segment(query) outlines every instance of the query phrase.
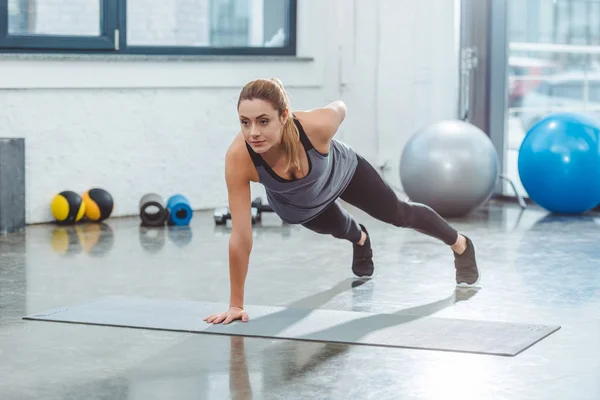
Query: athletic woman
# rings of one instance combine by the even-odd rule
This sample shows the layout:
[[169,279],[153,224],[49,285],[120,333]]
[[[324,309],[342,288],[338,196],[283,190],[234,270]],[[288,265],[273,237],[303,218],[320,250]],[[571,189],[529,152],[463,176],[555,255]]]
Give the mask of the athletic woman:
[[369,234],[364,225],[358,223],[336,200],[341,199],[379,220],[398,227],[411,228],[437,239],[449,246],[453,252],[457,287],[468,287],[477,285],[480,277],[476,262],[473,242],[467,237],[460,234],[432,209],[426,205],[401,201],[373,167],[350,147],[333,138],[345,117],[346,107],[342,101],[335,101],[322,108],[292,113],[287,94],[281,82],[275,78],[254,80],[246,84],[239,95],[238,110],[241,129],[226,152],[225,173],[232,224],[229,246],[230,298],[229,310],[204,318],[209,323],[229,323],[238,319],[248,322],[248,315],[244,308],[244,288],[252,244],[251,202],[250,181],[261,183],[265,188],[269,204],[280,218],[289,224],[300,224],[314,232],[349,241],[353,246],[352,272],[359,277],[371,277],[374,271],[373,256]]

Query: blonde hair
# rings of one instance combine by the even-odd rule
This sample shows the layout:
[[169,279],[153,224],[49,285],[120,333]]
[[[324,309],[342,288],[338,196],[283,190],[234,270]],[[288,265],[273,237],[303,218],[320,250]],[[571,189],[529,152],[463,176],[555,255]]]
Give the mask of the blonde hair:
[[288,111],[282,134],[282,143],[284,151],[286,164],[285,172],[287,172],[291,169],[296,170],[300,170],[300,163],[298,155],[299,139],[299,132],[295,124],[288,96],[282,83],[278,78],[264,79],[261,78],[248,82],[241,90],[238,101],[238,110],[240,103],[244,100],[250,100],[257,99],[265,101],[271,104],[273,108],[277,111],[281,118],[285,111]]

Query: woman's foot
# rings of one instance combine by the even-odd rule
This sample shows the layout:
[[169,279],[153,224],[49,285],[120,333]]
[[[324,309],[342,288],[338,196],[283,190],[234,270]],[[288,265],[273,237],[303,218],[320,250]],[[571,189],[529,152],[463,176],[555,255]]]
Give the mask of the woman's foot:
[[372,251],[370,238],[366,229],[363,225],[360,225],[363,234],[360,241],[357,243],[353,244],[353,259],[352,270],[355,275],[359,277],[371,277],[374,271],[374,266],[372,258]]
[[455,260],[454,260],[456,272],[456,287],[470,287],[477,286],[481,277],[476,260],[475,248],[473,242],[467,237],[460,235],[458,240],[452,247],[454,254]]

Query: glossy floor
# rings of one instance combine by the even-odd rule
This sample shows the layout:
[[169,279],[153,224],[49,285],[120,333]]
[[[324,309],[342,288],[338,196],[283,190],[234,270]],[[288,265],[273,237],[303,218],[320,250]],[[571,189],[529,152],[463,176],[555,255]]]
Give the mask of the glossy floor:
[[600,220],[592,216],[568,218],[552,217],[537,209],[495,204],[451,224],[471,236],[478,246],[478,259],[484,274],[481,291],[455,294],[452,255],[447,247],[418,233],[377,223],[356,210],[351,210],[371,231],[376,263],[376,277],[358,286],[350,272],[351,245],[292,226],[282,226],[276,217],[266,214],[262,227],[255,228],[255,243],[247,282],[246,303],[394,313],[402,309],[422,315],[561,325],[562,329],[514,358],[430,351],[137,330],[21,320],[21,316],[107,294],[126,294],[160,298],[228,302],[228,227],[215,227],[210,213],[196,213],[189,228],[143,229],[137,219],[112,219],[103,224],[83,224],[70,229],[48,225],[29,226],[24,233],[0,237],[0,399],[306,399],[518,399],[600,399]]

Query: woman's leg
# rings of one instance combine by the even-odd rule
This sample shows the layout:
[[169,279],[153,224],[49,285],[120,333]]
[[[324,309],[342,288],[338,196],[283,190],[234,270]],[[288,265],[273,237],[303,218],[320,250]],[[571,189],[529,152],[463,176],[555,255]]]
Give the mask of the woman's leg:
[[470,239],[458,233],[450,224],[431,208],[423,204],[401,201],[391,187],[385,182],[377,171],[363,157],[358,156],[359,161],[356,172],[347,188],[341,196],[343,200],[381,221],[400,227],[411,228],[429,236],[436,238],[451,247],[454,252],[457,284],[469,286],[475,284],[479,278],[473,245]]
[[431,208],[423,204],[407,202],[400,200],[392,188],[385,182],[377,171],[363,157],[358,156],[359,162],[351,182],[341,196],[343,200],[364,211],[376,219],[398,227],[411,228],[430,236],[438,239],[450,246],[455,244],[459,236],[457,231],[453,228],[437,213]]
[[355,275],[359,277],[372,276],[374,268],[370,243],[370,237],[362,246],[357,243],[361,241],[362,232],[367,232],[363,225],[358,224],[354,218],[343,208],[336,202],[334,202],[316,217],[308,222],[303,224],[304,227],[320,234],[330,235],[336,238],[348,240],[353,244],[353,258],[352,269]]

